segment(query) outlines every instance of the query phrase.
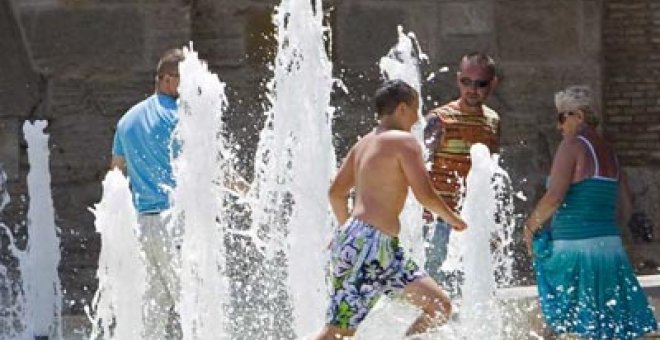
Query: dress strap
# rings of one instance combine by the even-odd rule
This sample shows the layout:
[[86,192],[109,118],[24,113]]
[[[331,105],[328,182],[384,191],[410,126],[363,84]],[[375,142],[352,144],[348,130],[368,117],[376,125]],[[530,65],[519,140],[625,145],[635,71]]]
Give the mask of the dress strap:
[[599,169],[599,164],[598,159],[593,146],[589,140],[585,137],[581,135],[578,135],[577,138],[578,138],[584,142],[588,147],[592,155],[594,162],[594,177],[598,177]]

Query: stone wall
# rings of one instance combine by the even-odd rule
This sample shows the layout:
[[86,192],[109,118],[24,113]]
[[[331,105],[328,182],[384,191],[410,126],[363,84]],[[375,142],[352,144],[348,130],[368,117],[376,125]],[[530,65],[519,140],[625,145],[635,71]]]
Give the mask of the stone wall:
[[[126,109],[152,92],[154,68],[160,53],[169,47],[186,45],[189,40],[228,87],[230,117],[227,122],[235,142],[241,146],[241,172],[250,178],[251,162],[267,102],[264,94],[271,74],[267,66],[274,53],[271,17],[276,0],[146,0],[142,1],[60,0],[15,0],[13,12],[3,9],[0,14],[13,13],[18,33],[0,30],[2,44],[14,43],[21,58],[0,52],[0,68],[19,72],[0,88],[0,105],[13,105],[10,109],[0,106],[0,160],[11,175],[13,205],[6,217],[17,223],[22,219],[26,157],[19,126],[26,117],[49,120],[52,150],[51,167],[57,224],[61,228],[63,258],[60,270],[67,301],[65,313],[79,313],[96,288],[95,275],[99,244],[88,208],[100,199],[100,182],[107,169],[115,124]],[[656,225],[660,225],[659,210],[650,205],[659,203],[657,190],[648,190],[658,165],[638,166],[652,158],[637,162],[625,152],[647,155],[659,152],[658,141],[649,137],[653,131],[626,131],[633,125],[613,116],[618,112],[633,112],[650,130],[658,114],[638,114],[625,86],[641,86],[628,70],[642,77],[654,70],[652,60],[627,58],[645,44],[618,43],[619,25],[627,25],[621,13],[644,12],[646,7],[626,7],[627,0],[408,0],[337,0],[324,2],[332,35],[331,53],[336,76],[344,82],[349,93],[337,89],[332,100],[337,109],[335,122],[337,154],[341,158],[358,136],[370,130],[375,120],[369,99],[379,82],[378,60],[397,42],[397,24],[416,33],[423,51],[430,57],[423,69],[423,79],[436,74],[423,85],[424,110],[456,98],[455,73],[460,55],[477,49],[492,54],[499,63],[501,83],[488,104],[500,113],[502,120],[502,163],[510,173],[516,189],[529,198],[515,201],[519,213],[526,213],[541,195],[545,179],[559,135],[555,129],[554,91],[571,84],[586,83],[603,92],[607,131],[625,157],[624,165],[633,165],[631,180],[648,212],[653,212]],[[633,90],[657,104],[651,94],[660,81]],[[21,89],[23,84],[29,84],[27,93],[5,96],[3,91]],[[650,39],[654,25],[649,18],[641,34]],[[520,271],[529,271],[526,257],[518,261]],[[637,1],[658,12],[652,0]]]
[[656,242],[646,242],[638,235],[633,235],[632,242],[637,267],[645,271],[657,271],[660,266],[660,194],[659,186],[660,152],[660,41],[658,34],[660,30],[660,3],[652,0],[608,0],[604,8],[603,41],[604,62],[603,99],[605,130],[607,136],[614,143],[634,193],[635,209],[647,215],[655,225],[654,231]]

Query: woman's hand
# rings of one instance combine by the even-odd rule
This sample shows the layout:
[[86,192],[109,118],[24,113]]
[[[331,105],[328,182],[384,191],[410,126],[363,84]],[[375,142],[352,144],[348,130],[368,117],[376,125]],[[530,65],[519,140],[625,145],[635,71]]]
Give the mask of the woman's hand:
[[532,257],[533,253],[532,245],[535,232],[531,230],[528,226],[529,225],[525,225],[523,231],[523,239],[526,245],[528,252],[528,253]]

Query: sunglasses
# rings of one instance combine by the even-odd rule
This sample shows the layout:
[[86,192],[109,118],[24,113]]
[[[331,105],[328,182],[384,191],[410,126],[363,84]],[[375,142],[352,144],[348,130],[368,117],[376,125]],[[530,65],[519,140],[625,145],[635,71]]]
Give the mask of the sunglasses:
[[560,124],[564,124],[564,123],[569,115],[573,115],[574,113],[570,111],[568,112],[561,112],[557,114],[557,120],[559,123]]
[[467,77],[465,77],[459,79],[460,84],[466,87],[468,87],[485,88],[489,86],[491,82],[491,80],[473,80]]

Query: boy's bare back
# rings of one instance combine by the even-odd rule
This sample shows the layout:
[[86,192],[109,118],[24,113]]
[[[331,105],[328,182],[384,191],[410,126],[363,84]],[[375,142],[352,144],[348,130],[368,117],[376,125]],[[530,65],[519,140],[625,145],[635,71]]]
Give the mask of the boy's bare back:
[[445,215],[448,220],[457,222],[459,230],[463,222],[459,223],[454,215],[438,197],[433,189],[423,162],[421,146],[410,132],[378,128],[357,142],[350,151],[337,176],[336,182],[342,183],[342,177],[350,178],[356,193],[354,206],[351,215],[372,225],[388,235],[397,236],[400,229],[399,215],[403,208],[410,186],[419,202],[427,206],[441,215]]

